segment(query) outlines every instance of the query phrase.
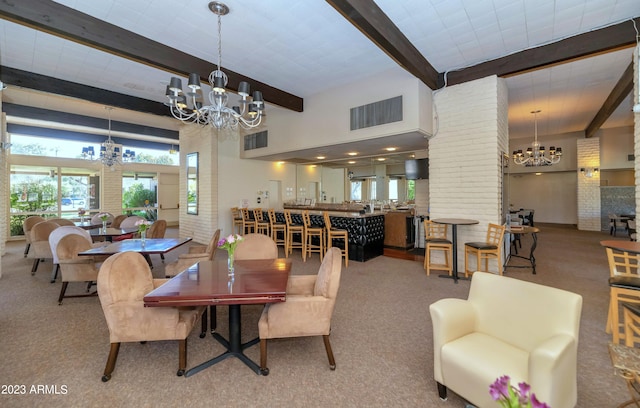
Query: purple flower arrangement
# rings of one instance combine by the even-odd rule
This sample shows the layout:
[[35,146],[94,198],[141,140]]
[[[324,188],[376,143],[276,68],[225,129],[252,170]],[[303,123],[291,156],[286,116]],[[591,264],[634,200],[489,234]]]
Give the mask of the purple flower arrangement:
[[548,404],[539,401],[534,393],[532,393],[530,385],[524,382],[519,383],[517,388],[511,385],[510,381],[510,377],[505,375],[498,378],[489,388],[489,392],[494,401],[498,401],[503,408],[551,408]]

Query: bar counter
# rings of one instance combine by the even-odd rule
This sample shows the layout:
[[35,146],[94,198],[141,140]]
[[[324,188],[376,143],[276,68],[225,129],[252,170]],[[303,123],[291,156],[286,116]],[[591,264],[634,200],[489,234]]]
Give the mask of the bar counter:
[[[328,211],[333,228],[347,229],[349,237],[349,259],[356,261],[363,262],[378,256],[383,255],[384,249],[384,213],[379,211],[371,213],[361,213],[358,211],[332,211]],[[302,211],[308,208],[312,224],[324,226],[323,211],[315,207],[307,207],[301,206],[296,208],[290,207],[293,222],[302,224]],[[284,213],[276,211],[276,218],[278,222],[285,222]]]

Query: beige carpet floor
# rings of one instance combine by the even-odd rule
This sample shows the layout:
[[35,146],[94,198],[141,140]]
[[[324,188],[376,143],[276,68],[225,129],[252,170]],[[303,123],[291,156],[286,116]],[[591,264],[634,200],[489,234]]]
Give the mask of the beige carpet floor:
[[[207,406],[230,407],[264,406],[313,407],[464,407],[464,401],[451,392],[447,402],[439,401],[433,376],[432,331],[428,308],[431,303],[445,297],[467,297],[469,281],[457,284],[436,275],[426,276],[420,262],[379,257],[365,263],[353,262],[344,270],[332,325],[331,340],[337,364],[336,371],[330,371],[321,338],[275,340],[269,343],[269,377],[258,376],[236,359],[228,359],[189,378],[176,377],[178,351],[176,342],[131,343],[122,345],[113,378],[105,384],[101,379],[109,349],[108,332],[97,297],[66,299],[60,307],[57,303],[61,282],[50,283],[51,262],[42,263],[34,277],[30,273],[32,260],[22,257],[24,242],[9,242],[3,259],[0,285],[0,407],[144,407]],[[579,348],[578,381],[578,407],[613,407],[628,398],[623,380],[615,376],[607,351],[608,336],[604,331],[608,301],[607,260],[599,241],[611,238],[607,233],[577,231],[574,227],[540,224],[537,276],[526,269],[507,268],[508,276],[573,291],[584,296]],[[200,340],[197,329],[189,338],[188,367],[192,367],[222,352],[222,347],[210,336]],[[260,306],[243,307],[243,337],[245,341],[256,336]],[[295,274],[315,274],[320,264],[317,255],[303,264],[298,253],[293,256]],[[227,333],[226,310],[221,306],[218,316],[218,330]],[[163,276],[163,266],[158,256],[153,256],[155,276]],[[10,385],[25,386],[26,395],[9,395]],[[260,349],[255,345],[245,353],[257,361]],[[181,248],[167,256],[168,263],[187,248]],[[84,285],[72,284],[69,289],[81,293]],[[528,248],[530,237],[522,245]],[[223,250],[217,256],[227,256]]]

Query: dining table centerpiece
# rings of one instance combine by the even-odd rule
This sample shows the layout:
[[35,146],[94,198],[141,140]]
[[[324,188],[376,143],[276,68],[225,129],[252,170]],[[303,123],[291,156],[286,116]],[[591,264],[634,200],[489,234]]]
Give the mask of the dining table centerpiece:
[[134,225],[138,227],[138,232],[140,236],[141,243],[144,244],[146,241],[146,233],[152,223],[150,221],[143,219],[137,221]]
[[531,392],[531,386],[525,382],[519,382],[517,388],[512,385],[511,384],[509,376],[505,375],[496,379],[494,383],[489,386],[489,393],[494,401],[498,401],[501,407],[508,408],[550,408],[548,404],[539,401],[534,393]]
[[80,221],[83,223],[85,222],[84,217],[86,213],[86,210],[83,208],[78,208],[78,216],[80,217]]
[[103,233],[106,233],[107,226],[107,222],[109,218],[109,215],[105,213],[103,213],[99,215],[100,220],[101,218],[102,224],[102,229]]
[[227,251],[228,255],[228,271],[230,276],[234,276],[234,254],[237,244],[243,240],[243,236],[236,234],[232,234],[228,236],[221,239],[218,243],[218,247]]

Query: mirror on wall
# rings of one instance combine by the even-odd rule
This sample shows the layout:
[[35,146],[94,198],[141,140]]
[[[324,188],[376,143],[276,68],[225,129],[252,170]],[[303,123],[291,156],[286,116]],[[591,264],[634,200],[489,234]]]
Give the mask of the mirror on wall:
[[198,152],[186,154],[187,193],[187,214],[191,214],[198,215]]

